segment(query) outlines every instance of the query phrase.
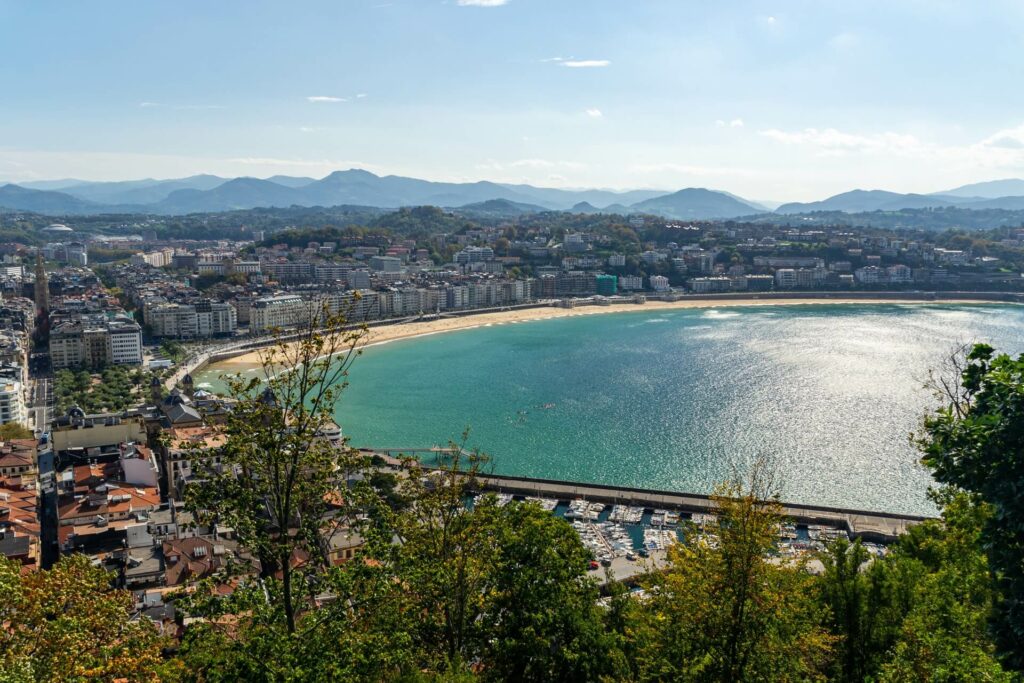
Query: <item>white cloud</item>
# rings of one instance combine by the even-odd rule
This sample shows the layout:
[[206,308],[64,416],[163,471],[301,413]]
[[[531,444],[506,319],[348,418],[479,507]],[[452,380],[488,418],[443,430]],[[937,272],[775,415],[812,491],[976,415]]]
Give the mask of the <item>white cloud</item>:
[[347,98],[343,98],[331,96],[310,96],[306,98],[308,102],[315,103],[332,103],[343,102],[347,101]]
[[728,121],[720,119],[715,121],[715,126],[719,128],[731,127],[732,128],[742,128],[744,125],[744,121],[739,118],[735,118]]
[[807,146],[815,148],[824,153],[870,152],[889,151],[907,152],[923,149],[922,143],[913,135],[890,132],[863,134],[845,133],[833,128],[820,129],[814,128],[806,128],[799,131],[785,131],[777,129],[760,130],[761,135],[783,144]]
[[818,157],[839,157],[859,155],[884,159],[887,163],[902,159],[939,168],[982,169],[988,172],[998,170],[1002,173],[1024,173],[1024,123],[1015,127],[1000,130],[976,142],[956,144],[944,144],[923,140],[911,134],[888,131],[879,133],[852,133],[830,128],[823,129],[811,128],[795,131],[772,129],[760,131],[761,135],[782,144],[806,148]]
[[144,108],[151,108],[165,106],[156,102],[145,101],[140,103],[139,102],[139,107]]
[[498,7],[507,4],[508,0],[457,0],[457,5],[460,6],[487,7]]
[[365,93],[359,93],[354,96],[358,99],[362,99],[367,97],[369,96]]
[[1001,130],[981,141],[980,145],[984,147],[996,148],[1012,150],[1017,150],[1024,149],[1024,124],[1014,128]]
[[585,110],[587,115],[593,118],[600,118],[604,116],[601,110],[596,108],[589,108]]
[[560,65],[569,68],[597,68],[606,67],[611,64],[610,60],[602,59],[592,60],[565,60],[560,62]]

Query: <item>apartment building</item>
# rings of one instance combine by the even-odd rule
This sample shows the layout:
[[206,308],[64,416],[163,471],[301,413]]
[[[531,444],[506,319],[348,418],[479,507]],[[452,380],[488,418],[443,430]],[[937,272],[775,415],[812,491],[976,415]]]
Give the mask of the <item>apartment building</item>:
[[24,398],[24,389],[22,383],[15,380],[0,378],[0,425],[12,422],[23,425],[27,425],[27,413]]
[[80,367],[101,367],[105,365],[137,365],[142,363],[142,343],[141,326],[127,317],[108,318],[102,314],[84,314],[56,325],[51,331],[49,346],[53,369]]
[[231,304],[212,301],[208,299],[189,304],[181,304],[162,301],[147,302],[144,311],[144,318],[154,336],[181,339],[193,339],[229,336],[237,329],[237,311]]

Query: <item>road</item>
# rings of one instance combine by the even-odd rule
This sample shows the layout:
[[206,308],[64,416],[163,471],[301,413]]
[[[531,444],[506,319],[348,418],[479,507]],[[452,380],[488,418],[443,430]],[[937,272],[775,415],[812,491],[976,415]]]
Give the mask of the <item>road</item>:
[[32,416],[32,423],[35,430],[42,432],[48,431],[50,423],[53,417],[53,395],[52,378],[48,376],[38,376],[32,380],[31,399],[31,405],[30,412]]

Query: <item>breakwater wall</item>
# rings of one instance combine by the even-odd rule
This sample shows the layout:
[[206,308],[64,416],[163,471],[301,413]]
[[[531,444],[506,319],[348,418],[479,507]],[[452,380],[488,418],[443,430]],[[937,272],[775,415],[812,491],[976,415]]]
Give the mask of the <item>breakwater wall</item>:
[[[606,504],[619,504],[656,509],[666,509],[691,513],[714,513],[715,502],[707,495],[533,478],[488,474],[477,477],[481,489],[500,493],[570,500],[578,498]],[[924,521],[928,517],[783,502],[782,506],[784,515],[801,524],[819,524],[845,529],[855,538],[884,543],[892,542],[912,525]]]

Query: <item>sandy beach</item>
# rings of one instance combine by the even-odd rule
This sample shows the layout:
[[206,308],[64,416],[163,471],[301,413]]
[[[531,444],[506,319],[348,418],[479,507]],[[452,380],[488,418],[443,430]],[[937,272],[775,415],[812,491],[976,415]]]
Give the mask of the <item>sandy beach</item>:
[[[589,305],[573,308],[543,307],[494,312],[384,326],[369,329],[360,347],[364,348],[397,340],[487,326],[520,323],[573,316],[652,312],[673,309],[766,306],[865,304],[872,303],[927,305],[987,303],[993,302],[958,300],[936,300],[932,301],[891,299],[882,300],[794,298],[790,299],[746,299],[712,300],[651,301],[642,304]],[[256,350],[212,364],[220,371],[237,372],[259,366],[261,351]]]

